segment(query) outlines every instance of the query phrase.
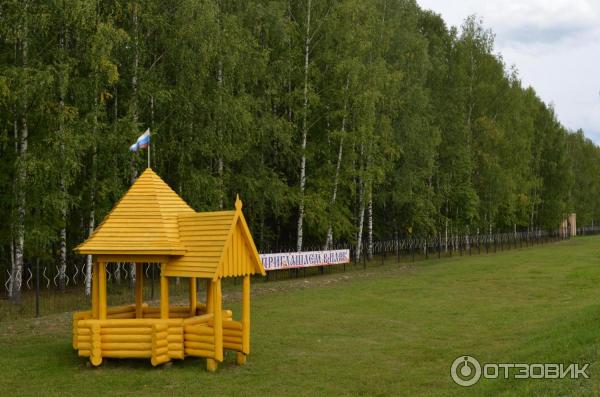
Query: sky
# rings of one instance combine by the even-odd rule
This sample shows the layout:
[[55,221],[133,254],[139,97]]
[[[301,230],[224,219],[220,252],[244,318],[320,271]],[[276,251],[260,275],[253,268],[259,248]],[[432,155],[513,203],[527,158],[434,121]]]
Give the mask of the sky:
[[482,19],[486,28],[491,28],[495,35],[495,51],[502,55],[507,66],[515,65],[523,84],[534,88],[543,101],[554,106],[558,118],[565,127],[572,130],[582,129],[587,137],[600,146],[600,0],[416,0],[422,8],[432,10],[441,15],[449,26],[460,26],[467,16],[475,14]]

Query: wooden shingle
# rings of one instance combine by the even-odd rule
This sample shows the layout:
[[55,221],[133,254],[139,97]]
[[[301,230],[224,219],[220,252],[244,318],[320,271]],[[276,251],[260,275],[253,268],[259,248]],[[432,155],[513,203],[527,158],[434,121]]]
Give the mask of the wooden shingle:
[[107,255],[183,255],[186,251],[185,246],[180,242],[177,218],[178,214],[194,213],[193,209],[186,204],[155,172],[148,168],[141,175],[86,241],[74,249],[80,254]]

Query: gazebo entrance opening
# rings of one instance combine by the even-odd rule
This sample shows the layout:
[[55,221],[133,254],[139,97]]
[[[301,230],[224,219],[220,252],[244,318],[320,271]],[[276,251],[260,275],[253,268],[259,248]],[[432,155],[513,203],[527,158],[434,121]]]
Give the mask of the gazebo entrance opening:
[[[98,261],[93,265],[92,304],[94,318],[100,319],[100,313],[106,313],[106,318],[161,318],[161,302],[165,302],[168,308],[171,301],[172,289],[175,277],[160,278],[161,264],[154,262],[137,263],[125,262],[102,262]],[[194,277],[185,277],[178,280],[177,284],[184,284],[183,291],[188,297],[187,305],[181,303],[177,306],[170,307],[167,318],[185,318],[206,313],[206,302],[211,299],[206,295],[209,289],[210,281],[203,279],[199,280]],[[111,277],[111,267],[115,270],[122,267],[126,268],[135,267],[134,286],[133,301],[126,302],[123,306],[121,299],[119,307],[112,307],[108,300],[109,294],[109,285]],[[149,290],[147,283],[152,283],[152,298],[148,297]],[[106,293],[98,287],[106,282]],[[161,281],[171,284],[161,288]],[[119,312],[119,316],[110,315],[116,310]],[[106,299],[106,311],[102,308]],[[168,294],[164,296],[158,295],[162,293]],[[115,276],[113,272],[112,277],[114,282]]]

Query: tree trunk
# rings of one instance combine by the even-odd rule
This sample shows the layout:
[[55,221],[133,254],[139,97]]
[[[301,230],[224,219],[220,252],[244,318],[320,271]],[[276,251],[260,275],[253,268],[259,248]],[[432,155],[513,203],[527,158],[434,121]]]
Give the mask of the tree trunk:
[[[91,296],[92,274],[92,266],[93,264],[92,259],[92,255],[87,254],[86,257],[86,265],[85,269],[86,273],[85,281],[85,296]],[[88,239],[94,231],[95,225],[94,194],[93,189],[90,196],[92,208],[90,212],[87,233]]]
[[467,225],[466,230],[465,242],[466,244],[466,249],[469,250],[470,248],[471,241],[470,236],[470,225]]
[[[218,105],[216,117],[216,132],[219,145],[223,140],[222,134],[223,132],[222,128],[223,90],[223,63],[220,53],[219,56],[217,71],[217,89]],[[223,209],[224,205],[224,162],[222,154],[223,150],[218,150],[217,168],[217,172],[219,180],[219,209]],[[222,34],[221,11],[222,13],[220,0],[218,3],[218,20],[219,28],[218,26],[219,41],[218,45],[220,49],[221,47]]]
[[[93,232],[95,227],[95,199],[97,176],[97,149],[96,140],[98,117],[98,85],[97,74],[96,76],[94,92],[93,109],[94,114],[93,118],[92,135],[92,148],[91,167],[90,190],[90,211],[87,230],[87,237],[89,238]],[[86,263],[85,292],[86,296],[91,296],[92,274],[92,270],[93,262],[92,255],[86,255]],[[117,111],[115,108],[115,119],[116,121]],[[117,107],[116,96],[114,106]]]
[[[155,102],[154,96],[150,94],[150,128],[152,132],[153,134],[154,132],[155,124],[154,124]],[[148,161],[148,167],[149,169],[151,165],[150,160],[151,162],[151,149],[155,147],[154,146],[149,144],[147,149],[148,151],[147,155]],[[155,149],[155,153],[156,155],[156,151]]]
[[19,150],[19,139],[18,134],[19,130],[18,125],[18,112],[16,104],[13,109],[14,109],[13,125],[14,145],[14,151],[16,156],[18,156]]
[[448,216],[448,200],[446,200],[445,228],[444,243],[445,251],[447,254],[448,250],[448,226],[449,221]]
[[[332,196],[331,201],[331,205],[333,209],[336,201],[338,185],[342,159],[343,152],[344,138],[346,119],[347,103],[347,94],[349,87],[349,75],[346,80],[345,90],[345,94],[342,119],[341,126],[341,130],[342,134],[340,140],[337,158],[336,166],[336,170],[334,176],[334,183]],[[333,242],[333,231],[331,221],[330,222],[328,228],[325,246],[326,250],[330,248]]]
[[[340,140],[337,159],[336,169],[334,177],[334,183],[332,196],[331,201],[332,210],[336,202],[337,196],[337,192],[339,180],[339,175],[340,171],[343,152],[344,137],[342,136]],[[333,228],[330,220],[329,224],[326,238],[325,249],[329,249],[333,242]]]
[[[11,236],[10,247],[10,254],[11,272],[12,272],[13,268],[14,270],[16,265],[15,262],[15,249],[14,236]],[[8,295],[11,299],[12,297],[12,288],[9,288]]]
[[[219,140],[223,139],[222,135],[221,122],[221,111],[223,104],[222,96],[223,84],[223,62],[219,61],[219,67],[217,77],[217,89],[219,93],[219,108],[217,111],[218,114],[217,119],[217,136]],[[223,172],[224,166],[223,161],[223,157],[221,153],[219,153],[217,161],[217,174],[219,177],[219,209],[223,209],[223,200],[225,196],[225,184],[223,180]]]
[[531,208],[529,225],[528,230],[531,228],[533,228],[534,220],[535,209],[536,191],[534,190],[532,203]]
[[24,225],[25,217],[25,207],[26,203],[25,194],[25,186],[27,181],[26,168],[28,145],[28,135],[29,133],[27,121],[27,117],[23,114],[21,120],[21,130],[20,143],[19,160],[17,176],[18,180],[17,187],[17,210],[16,235],[15,258],[10,287],[10,290],[14,303],[20,304],[20,300],[23,268],[24,260],[24,251],[25,229]]
[[[14,147],[15,157],[19,157],[19,138],[18,115],[18,108],[16,103],[13,108],[13,125],[14,143]],[[11,276],[13,271],[16,267],[15,248],[15,227],[14,223],[11,227],[11,237],[10,246],[11,254],[10,252],[11,260]],[[18,178],[13,181],[13,196],[11,206],[11,215],[13,215],[15,210],[16,205],[15,200],[18,195],[18,188],[17,184]],[[12,285],[9,285],[8,296],[12,299]],[[15,63],[17,59],[17,46],[15,43]]]
[[357,240],[356,253],[356,257],[355,261],[358,263],[361,258],[362,240],[364,219],[365,205],[364,195],[365,196],[364,182],[361,175],[359,182],[359,204],[358,225]]
[[138,120],[138,78],[139,56],[139,32],[138,9],[139,5],[138,5],[137,1],[133,3],[132,18],[133,31],[134,47],[133,51],[134,53],[133,68],[132,83],[132,112],[133,120],[136,124]]
[[[66,230],[67,216],[67,204],[63,201],[61,211],[61,224],[62,222],[60,233],[60,249],[59,272],[59,289],[64,292],[66,289],[66,284],[67,254],[67,234]],[[64,177],[64,172],[62,177],[61,175],[60,188],[62,196],[61,200],[66,200],[66,189]]]
[[[66,170],[63,169],[60,176],[61,210],[60,248],[59,271],[59,289],[64,292],[66,289],[67,250],[67,233],[66,229],[68,208],[67,203],[67,197],[66,180],[65,176]],[[58,83],[59,85],[59,130],[60,154],[64,159],[65,145],[65,122],[64,113],[65,109],[64,90],[65,83],[61,72]],[[64,55],[65,46],[64,27],[63,27],[60,34],[59,45],[60,57]]]
[[367,250],[368,248],[367,256],[368,260],[372,260],[373,258],[373,207],[372,196],[371,194],[369,199],[368,206],[368,245]]
[[[23,266],[24,262],[25,223],[26,201],[25,188],[27,181],[26,166],[28,150],[28,143],[29,129],[28,131],[27,108],[23,106],[21,117],[21,133],[19,141],[19,153],[16,190],[17,202],[17,217],[15,230],[16,238],[14,267],[11,270],[11,281],[9,289],[14,303],[20,304]],[[28,57],[27,27],[25,29],[21,48],[22,52],[22,63],[24,68],[27,67]]]
[[304,52],[304,78],[303,101],[303,112],[302,129],[301,152],[300,181],[300,194],[299,213],[297,227],[297,251],[302,251],[303,235],[303,225],[305,198],[306,168],[306,152],[308,125],[307,126],[308,108],[308,84],[309,62],[310,42],[311,4],[311,0],[307,0],[306,30]]
[[475,66],[474,61],[473,49],[471,47],[470,58],[470,63],[469,86],[469,103],[468,108],[467,123],[469,134],[471,133],[472,116],[475,104],[473,99],[474,73]]
[[[132,100],[131,98],[132,106],[132,118],[135,124],[137,124],[139,118],[138,109],[138,78],[139,56],[138,17],[138,3],[134,2],[132,6],[132,20],[133,30],[134,46],[133,50],[134,54],[132,81]],[[136,156],[133,152],[131,158],[131,179],[130,181],[132,185],[137,178]],[[135,272],[135,266],[133,266],[132,271]]]
[[[138,78],[139,56],[139,22],[138,17],[139,5],[136,0],[133,4],[133,25],[134,47],[134,59],[132,81],[132,103],[133,111],[132,115],[134,123],[137,124],[139,116],[138,111]],[[132,154],[131,163],[131,184],[133,185],[137,178],[137,171],[135,154]],[[136,273],[136,267],[135,263],[130,263],[130,272],[131,276],[129,280],[130,287],[133,288],[135,284]],[[116,275],[117,281],[120,279],[120,270]]]

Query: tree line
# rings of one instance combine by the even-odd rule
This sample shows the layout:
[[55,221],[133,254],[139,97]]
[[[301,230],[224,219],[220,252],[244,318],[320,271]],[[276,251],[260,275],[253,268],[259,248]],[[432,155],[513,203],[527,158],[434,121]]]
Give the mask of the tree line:
[[560,123],[551,105],[544,103],[531,87],[523,87],[517,72],[494,51],[494,35],[473,15],[459,28],[449,27],[438,14],[420,8],[414,0],[180,0],[167,2],[147,0],[4,0],[0,5],[0,219],[0,267],[12,272],[11,294],[18,297],[24,264],[38,260],[56,265],[63,275],[69,262],[82,263],[71,249],[86,238],[146,166],[145,153],[129,153],[128,148],[146,127],[152,131],[152,168],[197,211],[232,207],[235,194],[240,193],[258,248],[288,245],[298,250],[309,244],[327,247],[338,241],[357,243],[357,257],[363,244],[378,238],[434,235],[446,240],[456,234],[556,228],[567,213],[576,212],[580,226],[595,223],[600,189],[600,150],[580,132],[569,131]]

